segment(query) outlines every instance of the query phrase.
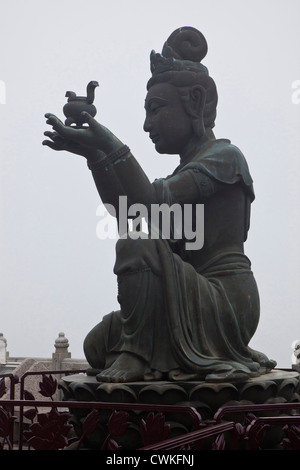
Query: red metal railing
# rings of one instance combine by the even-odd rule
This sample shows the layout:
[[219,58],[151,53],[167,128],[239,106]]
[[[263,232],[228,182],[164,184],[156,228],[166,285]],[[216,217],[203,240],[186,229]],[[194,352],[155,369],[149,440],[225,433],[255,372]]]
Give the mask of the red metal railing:
[[[83,370],[67,370],[63,371],[29,372],[20,378],[20,399],[15,398],[16,393],[15,386],[17,382],[13,374],[0,374],[0,399],[4,394],[4,379],[10,379],[9,399],[0,401],[0,448],[25,450],[26,449],[49,449],[82,448],[86,437],[96,432],[100,417],[105,415],[106,436],[99,445],[101,450],[121,450],[120,440],[132,425],[132,415],[136,419],[134,426],[139,428],[142,444],[136,450],[199,450],[203,449],[220,450],[226,449],[233,450],[258,450],[266,448],[264,443],[265,437],[272,429],[279,430],[276,448],[284,450],[300,450],[300,402],[253,405],[243,405],[225,406],[219,409],[211,420],[202,421],[201,416],[195,408],[188,406],[181,406],[137,403],[66,401],[52,399],[57,390],[57,382],[52,375],[65,375],[83,372]],[[168,422],[168,413],[188,416],[192,426],[191,430],[175,436],[170,436],[170,426]],[[26,390],[25,379],[33,374],[42,376],[40,393],[49,400],[37,400]],[[72,413],[76,410],[83,410],[79,437],[74,431],[74,427],[71,423]],[[16,422],[16,413],[18,415],[19,434],[13,433]]]

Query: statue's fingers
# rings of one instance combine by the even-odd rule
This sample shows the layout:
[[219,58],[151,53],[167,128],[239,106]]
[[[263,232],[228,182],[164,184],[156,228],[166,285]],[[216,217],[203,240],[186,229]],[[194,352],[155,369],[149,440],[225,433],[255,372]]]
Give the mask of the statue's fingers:
[[49,113],[48,113],[44,115],[47,119],[46,123],[52,126],[53,129],[61,136],[68,139],[72,140],[76,140],[77,136],[77,134],[76,129],[72,128],[69,126],[65,126],[65,124],[58,118],[53,114]]
[[51,138],[53,140],[57,140],[57,138],[61,138],[57,132],[46,131],[45,130],[44,135],[47,137]]
[[60,124],[58,125],[63,125],[62,121],[55,115],[51,113],[46,113],[45,116],[47,119],[46,123],[54,125]]
[[66,141],[64,137],[63,137],[59,134],[57,132],[45,131],[44,134],[47,138],[48,137],[54,141],[54,142],[62,147],[66,145]]
[[60,145],[52,141],[46,140],[45,139],[42,143],[42,145],[48,146],[49,147],[53,149],[53,150],[60,151],[65,149]]
[[84,111],[80,114],[85,118],[85,120],[89,125],[90,127],[94,128],[99,126],[98,120],[97,122],[88,112]]
[[64,131],[64,127],[65,127],[61,120],[54,115],[50,114],[45,114],[46,119],[47,117],[46,123],[52,126],[53,129],[60,133],[61,133]]
[[57,133],[49,131],[45,131],[44,134],[46,136],[52,138],[56,133],[57,135]]

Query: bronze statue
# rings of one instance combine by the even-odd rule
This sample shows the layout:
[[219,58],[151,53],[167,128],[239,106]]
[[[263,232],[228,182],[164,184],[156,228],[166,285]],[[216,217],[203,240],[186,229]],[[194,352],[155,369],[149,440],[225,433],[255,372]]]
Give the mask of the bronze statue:
[[235,381],[269,372],[277,364],[262,353],[252,350],[248,345],[258,325],[260,311],[258,291],[249,260],[244,253],[244,245],[249,227],[251,203],[254,199],[252,180],[243,154],[228,139],[216,139],[213,130],[215,124],[217,101],[216,86],[207,69],[201,62],[207,52],[207,42],[199,31],[191,27],[182,27],[173,32],[166,42],[161,55],[152,51],[150,58],[152,76],[147,85],[145,129],[149,134],[158,153],[180,155],[180,164],[169,177],[150,182],[128,147],[87,112],[82,114],[89,127],[81,128],[63,124],[54,114],[46,114],[47,120],[55,132],[44,132],[51,139],[42,142],[55,150],[66,150],[85,157],[102,201],[115,207],[118,214],[119,196],[127,196],[130,204],[139,203],[149,208],[154,204],[204,205],[204,246],[197,250],[187,250],[184,238],[141,238],[120,237],[116,246],[116,260],[114,271],[117,276],[120,310],[108,314],[87,336],[84,343],[85,356],[101,382],[127,382],[141,380],[186,380]]

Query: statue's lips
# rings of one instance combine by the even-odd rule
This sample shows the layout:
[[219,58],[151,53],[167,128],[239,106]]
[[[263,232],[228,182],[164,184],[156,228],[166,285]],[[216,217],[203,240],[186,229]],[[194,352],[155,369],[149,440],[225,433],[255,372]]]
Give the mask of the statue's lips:
[[154,144],[159,140],[159,136],[158,135],[154,135],[150,134],[150,137],[152,141]]

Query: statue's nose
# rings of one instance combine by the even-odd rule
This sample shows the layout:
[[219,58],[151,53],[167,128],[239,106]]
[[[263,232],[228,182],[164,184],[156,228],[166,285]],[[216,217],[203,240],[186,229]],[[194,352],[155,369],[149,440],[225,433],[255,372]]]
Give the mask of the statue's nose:
[[152,127],[151,128],[151,123],[150,119],[146,116],[144,123],[143,128],[145,132],[150,132],[150,131]]

